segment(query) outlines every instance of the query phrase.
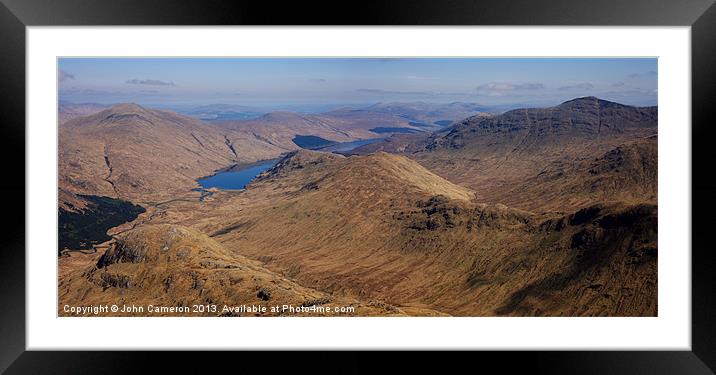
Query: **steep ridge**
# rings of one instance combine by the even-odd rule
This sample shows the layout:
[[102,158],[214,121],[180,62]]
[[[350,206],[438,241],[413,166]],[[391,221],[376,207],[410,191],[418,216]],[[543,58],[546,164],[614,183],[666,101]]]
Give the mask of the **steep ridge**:
[[[536,202],[536,189],[530,189],[526,182],[534,183],[533,179],[551,170],[557,171],[553,176],[561,177],[566,169],[571,170],[582,166],[585,173],[591,168],[587,163],[612,151],[655,135],[657,131],[657,107],[632,107],[591,97],[568,101],[556,107],[514,110],[494,117],[471,117],[441,132],[434,133],[431,137],[396,137],[379,145],[370,145],[354,151],[360,153],[373,152],[377,149],[404,154],[419,162],[428,169],[451,181],[475,190],[479,200],[486,202],[503,203],[529,210],[574,210],[585,204],[599,203],[598,196],[584,200],[577,199],[563,207],[547,202],[540,204]],[[529,190],[533,192],[522,197],[514,193]],[[620,194],[626,193],[634,185],[625,185]],[[590,196],[589,191],[580,191],[581,199]],[[656,193],[647,185],[637,189]],[[648,164],[648,168],[656,168],[655,161]],[[655,177],[655,171],[647,173]],[[648,184],[655,186],[655,180]]]
[[362,157],[345,157],[340,155],[306,150],[300,150],[289,154],[280,161],[271,169],[259,176],[253,184],[257,185],[273,180],[279,181],[283,184],[302,183],[307,179],[313,180],[303,185],[302,189],[319,190],[321,186],[325,186],[329,192],[340,192],[338,199],[363,200],[362,194],[368,193],[377,196],[385,192],[388,196],[397,190],[426,195],[444,195],[452,199],[469,200],[473,198],[473,194],[467,189],[458,186],[432,173],[413,161],[405,157],[381,152]]
[[[348,140],[359,134],[364,124],[339,126],[329,121],[316,124],[311,116],[276,113],[265,116],[265,122],[300,124],[272,134],[269,127],[235,127],[228,123],[209,125],[171,113],[126,104],[64,125],[66,151],[78,157],[61,162],[60,194],[67,210],[82,211],[84,203],[73,198],[86,190],[104,189],[105,195],[170,198],[176,189],[189,187],[190,177],[217,164],[230,165],[251,152],[242,142],[277,153],[292,151],[240,192],[215,191],[203,201],[175,200],[158,215],[150,214],[137,228],[119,235],[106,253],[93,255],[90,266],[61,268],[60,301],[75,304],[134,302],[184,306],[195,303],[267,303],[265,296],[281,303],[346,305],[359,307],[355,315],[561,316],[657,316],[657,165],[656,108],[630,107],[593,98],[580,98],[552,108],[515,110],[492,118],[473,117],[432,135],[394,137],[368,155],[349,156],[302,150],[284,143],[288,136],[309,127],[326,130],[326,140],[344,131]],[[125,183],[139,177],[146,185]]]
[[547,108],[516,109],[494,117],[471,117],[455,125],[450,132],[443,136],[435,138],[427,148],[431,150],[446,148],[458,149],[480,145],[495,149],[501,146],[507,146],[507,151],[514,152],[528,149],[532,146],[542,146],[548,143],[558,143],[562,141],[571,141],[577,138],[614,135],[623,133],[633,129],[657,128],[657,107],[632,107],[591,97],[584,97],[565,102],[558,106]]
[[110,107],[108,105],[93,103],[72,103],[64,101],[58,101],[58,124],[62,124],[74,118],[86,116],[99,112]]
[[[550,218],[498,204],[482,204],[475,201],[472,192],[437,176],[406,157],[382,153],[349,157],[301,150],[289,156],[259,178],[242,194],[219,193],[203,205],[188,203],[166,220],[177,220],[208,234],[228,248],[264,263],[266,267],[307,287],[360,300],[377,301],[404,309],[430,309],[453,315],[547,315],[656,315],[656,207],[649,205],[611,204]],[[537,296],[548,295],[541,304]]]
[[195,179],[210,174],[216,170],[234,163],[248,162],[275,157],[285,150],[261,141],[250,135],[225,129],[171,112],[143,108],[135,104],[120,104],[92,115],[72,119],[59,128],[59,165],[60,187],[74,193],[100,195],[133,199],[158,199],[169,196],[178,191],[187,191],[196,185]]
[[[229,252],[220,244],[203,234],[191,229],[174,225],[150,225],[122,234],[116,243],[88,267],[71,273],[59,282],[60,316],[73,314],[65,311],[64,305],[81,306],[110,304],[142,306],[145,310],[140,314],[130,312],[113,314],[108,312],[98,315],[125,316],[237,316],[296,315],[285,311],[270,312],[271,305],[315,306],[352,306],[366,315],[406,315],[399,309],[386,310],[385,306],[363,304],[355,300],[337,297],[301,286],[266,269],[257,262]],[[223,311],[223,305],[234,307],[242,305],[266,306],[267,312]],[[146,311],[149,305],[167,307],[179,307],[188,308],[189,312],[177,313],[169,311],[151,312]],[[217,309],[203,309],[195,313],[192,306],[217,304]],[[316,315],[311,312],[306,312],[301,315]],[[317,315],[336,315],[329,312]]]
[[507,190],[496,192],[491,196],[486,193],[482,196],[489,200],[499,200],[508,205],[533,210],[538,210],[547,207],[565,210],[571,208],[581,207],[598,202],[626,202],[634,204],[646,203],[657,204],[658,174],[657,136],[629,140],[595,158],[586,158],[571,163],[559,161],[554,161],[535,174],[515,184]]

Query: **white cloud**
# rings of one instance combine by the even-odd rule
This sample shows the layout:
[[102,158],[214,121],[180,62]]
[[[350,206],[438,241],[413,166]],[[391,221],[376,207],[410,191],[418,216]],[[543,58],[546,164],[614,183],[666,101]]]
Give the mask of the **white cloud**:
[[75,79],[74,75],[67,72],[59,68],[58,75],[59,82],[63,82],[69,80],[73,80]]
[[540,83],[524,83],[502,82],[489,82],[476,87],[477,94],[488,96],[502,96],[511,93],[523,91],[541,90],[545,88],[544,84]]
[[595,87],[592,83],[588,82],[578,82],[576,83],[570,84],[557,88],[560,90],[590,90],[594,88]]
[[129,84],[147,85],[158,86],[175,86],[174,82],[168,82],[159,80],[149,79],[142,80],[134,79],[130,79],[132,80],[128,80],[124,83]]

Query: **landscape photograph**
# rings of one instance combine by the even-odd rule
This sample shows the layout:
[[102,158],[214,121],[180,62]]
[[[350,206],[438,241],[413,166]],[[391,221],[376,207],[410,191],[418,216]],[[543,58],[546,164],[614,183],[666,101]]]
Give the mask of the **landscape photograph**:
[[70,317],[658,317],[658,176],[658,59],[652,58],[435,58],[427,57],[275,58],[95,58],[69,57],[57,59],[57,109],[55,128],[57,135],[57,254],[57,290],[57,315]]

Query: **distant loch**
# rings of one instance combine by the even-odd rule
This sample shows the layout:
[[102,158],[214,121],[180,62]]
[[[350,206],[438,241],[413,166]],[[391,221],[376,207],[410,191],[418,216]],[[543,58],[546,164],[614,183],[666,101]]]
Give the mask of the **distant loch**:
[[[260,174],[274,166],[281,159],[272,159],[258,162],[243,166],[220,171],[213,175],[197,180],[201,188],[199,191],[213,188],[217,188],[223,190],[238,190],[245,189],[248,184]],[[376,138],[366,139],[348,142],[335,142],[327,140],[314,136],[298,136],[293,140],[298,146],[299,142],[307,147],[301,147],[308,149],[324,152],[329,152],[345,154],[356,148],[367,144],[384,141],[384,138]],[[302,137],[298,143],[295,139],[299,137]],[[323,143],[323,146],[316,146]]]

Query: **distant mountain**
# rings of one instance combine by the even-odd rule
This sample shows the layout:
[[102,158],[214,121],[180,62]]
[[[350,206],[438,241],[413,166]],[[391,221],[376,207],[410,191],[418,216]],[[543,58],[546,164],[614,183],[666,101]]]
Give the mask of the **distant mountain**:
[[73,103],[65,101],[58,101],[58,123],[62,124],[67,121],[77,117],[87,116],[101,111],[109,107],[109,105],[93,103]]
[[371,138],[379,136],[385,136],[386,133],[376,132],[370,129],[383,128],[391,128],[406,131],[414,130],[417,131],[422,131],[435,126],[430,124],[418,123],[411,119],[387,113],[376,112],[363,109],[347,109],[345,108],[315,115],[316,117],[330,122],[343,129],[358,132],[363,135],[362,138]]
[[214,104],[210,105],[199,106],[188,110],[181,111],[181,113],[196,118],[206,121],[246,120],[253,119],[263,115],[268,112],[260,108],[246,106],[226,104]]
[[[306,306],[356,306],[356,315],[549,316],[657,316],[658,213],[657,200],[657,107],[631,107],[587,96],[554,107],[520,109],[497,115],[477,113],[448,126],[427,125],[408,109],[432,108],[424,103],[398,108],[396,104],[367,109],[346,109],[314,115],[275,111],[251,120],[208,123],[186,116],[125,103],[60,125],[59,164],[61,209],[77,214],[93,206],[78,195],[88,193],[133,200],[148,209],[133,222],[109,229],[106,249],[95,254],[71,254],[60,259],[59,301],[73,305],[113,303],[119,299],[175,306],[194,304],[290,304]],[[239,192],[214,190],[202,201],[187,193],[198,177],[235,163],[281,156],[280,160]],[[294,141],[337,142],[380,136],[375,128],[412,129],[421,133],[392,135],[387,141],[362,147],[361,155],[345,156],[327,152],[301,150]]]
[[[571,100],[554,107],[518,109],[491,117],[473,116],[432,134],[420,134],[393,136],[384,142],[363,146],[353,153],[364,154],[379,151],[402,153],[416,160],[429,169],[450,180],[475,189],[482,200],[493,202],[504,202],[527,210],[557,209],[568,210],[619,196],[633,202],[656,202],[656,153],[652,151],[656,141],[658,111],[657,107],[634,107],[590,97]],[[619,185],[617,189],[598,189],[587,186],[582,182],[592,180],[588,171],[591,167],[588,161],[600,158],[621,148],[633,149],[645,155],[637,157],[638,164],[629,164],[622,172],[650,176],[633,184]],[[543,189],[536,188],[537,181],[541,181],[547,171],[554,171],[556,180],[549,183],[538,183]],[[570,186],[570,199],[564,199],[566,185]],[[540,194],[554,196],[549,199],[540,198]],[[648,172],[640,172],[644,167]]]
[[[60,183],[62,188],[74,194],[101,195],[132,200],[170,196],[173,191],[187,191],[196,186],[194,180],[236,163],[245,163],[278,157],[280,154],[300,148],[293,140],[298,136],[319,137],[327,142],[343,142],[384,136],[393,133],[425,130],[418,126],[411,126],[409,120],[391,115],[365,111],[309,115],[290,112],[270,112],[249,120],[228,120],[207,122],[169,111],[145,108],[135,104],[120,104],[107,108],[97,105],[88,105],[84,108],[62,102],[62,109],[74,116],[60,127]],[[197,112],[246,110],[251,108],[227,105],[212,105],[196,108]],[[80,108],[92,113],[81,117]]]
[[449,147],[453,148],[470,147],[470,142],[486,143],[505,142],[519,148],[525,147],[534,141],[550,139],[562,139],[567,140],[576,137],[619,134],[634,129],[657,128],[657,107],[633,107],[591,97],[584,97],[565,102],[556,107],[523,109],[514,110],[492,117],[473,116],[455,125],[448,134],[436,138],[429,148]]
[[329,119],[325,119],[321,117],[290,112],[270,112],[252,120],[216,122],[217,126],[230,130],[244,132],[250,134],[264,142],[287,151],[299,148],[292,140],[297,136],[315,136],[329,141],[338,142],[350,141],[362,138],[367,138],[376,136],[366,132],[357,132]]
[[240,162],[248,162],[275,157],[285,150],[260,140],[251,134],[211,125],[192,118],[167,111],[148,109],[135,104],[119,104],[89,116],[73,118],[59,128],[59,165],[60,187],[74,193],[126,198],[156,199],[182,190],[187,191],[196,186],[195,179],[211,174],[215,170]]
[[352,153],[355,154],[365,155],[377,152],[383,152],[403,154],[409,155],[425,151],[427,146],[433,141],[436,133],[432,133],[422,132],[424,133],[398,134],[393,134],[382,141],[361,146],[353,150]]
[[[393,134],[433,130],[451,124],[455,121],[474,115],[482,114],[480,106],[466,103],[433,104],[416,102],[412,103],[394,103],[378,104],[363,108],[343,108],[321,113],[310,114],[285,111],[267,111],[257,107],[223,104],[212,104],[181,111],[180,113],[206,121],[227,124],[236,128],[250,128],[260,136],[288,148],[287,138],[300,134],[320,136],[335,141],[371,138]],[[310,127],[323,133],[321,134],[312,134]],[[274,130],[266,133],[265,127],[269,127]],[[330,132],[335,133],[332,138]]]
[[293,139],[297,136],[316,136],[332,142],[342,142],[381,137],[387,135],[383,130],[387,129],[389,134],[405,131],[421,131],[420,127],[411,126],[409,120],[390,115],[359,110],[341,110],[318,114],[302,114],[291,112],[271,112],[252,120],[216,122],[222,127],[251,133],[268,143],[290,150],[296,148]]
[[456,121],[472,116],[483,116],[490,115],[491,109],[488,107],[472,103],[455,102],[443,104],[420,102],[391,102],[389,103],[378,103],[362,109],[362,110],[371,112],[387,114],[404,118],[409,120],[414,123],[413,125],[446,126]]

